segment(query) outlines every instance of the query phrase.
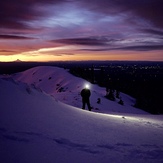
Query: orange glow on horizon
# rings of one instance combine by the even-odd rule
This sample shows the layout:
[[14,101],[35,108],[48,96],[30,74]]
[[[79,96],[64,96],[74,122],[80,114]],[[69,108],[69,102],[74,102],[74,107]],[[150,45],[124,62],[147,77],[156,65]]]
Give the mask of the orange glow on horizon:
[[[104,60],[110,60],[135,61],[163,61],[163,57],[160,53],[153,55],[152,53],[148,52],[144,53],[144,52],[133,53],[129,52],[126,53],[122,52],[104,52],[100,53],[100,52],[91,53],[87,53],[85,52],[76,54],[75,52],[69,52],[64,54],[63,52],[59,53],[47,54],[43,52],[47,50],[42,50],[41,53],[35,52],[34,53],[30,52],[13,55],[6,55],[8,56],[2,55],[0,57],[0,61],[3,62],[10,62],[15,61],[19,59],[19,60],[28,62],[29,61],[43,62],[54,61],[78,61],[97,60],[101,61]],[[68,54],[71,53],[72,53],[72,55]]]

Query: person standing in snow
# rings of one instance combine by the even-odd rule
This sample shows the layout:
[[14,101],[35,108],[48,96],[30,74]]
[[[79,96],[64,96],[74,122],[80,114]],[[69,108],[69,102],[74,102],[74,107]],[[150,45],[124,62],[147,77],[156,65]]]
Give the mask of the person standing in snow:
[[83,103],[82,109],[86,109],[85,108],[86,103],[90,112],[91,111],[90,100],[89,99],[91,95],[90,89],[89,91],[87,84],[86,87],[81,91],[82,101],[82,105]]

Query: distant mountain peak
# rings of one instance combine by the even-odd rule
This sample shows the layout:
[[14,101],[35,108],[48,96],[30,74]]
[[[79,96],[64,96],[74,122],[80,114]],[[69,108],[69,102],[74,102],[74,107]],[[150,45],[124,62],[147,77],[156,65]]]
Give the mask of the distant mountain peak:
[[23,62],[19,59],[18,59],[13,62]]

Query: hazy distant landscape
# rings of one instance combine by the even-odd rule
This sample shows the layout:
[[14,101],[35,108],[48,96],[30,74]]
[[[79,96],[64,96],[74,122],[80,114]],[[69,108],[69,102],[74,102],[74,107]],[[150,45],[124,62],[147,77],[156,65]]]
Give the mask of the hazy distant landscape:
[[6,63],[2,62],[0,64],[0,74],[11,74],[23,71],[33,67],[40,66],[55,66],[64,68],[69,70],[73,75],[81,77],[92,83],[98,84],[99,86],[103,87],[117,91],[123,92],[132,96],[136,99],[135,107],[140,108],[150,113],[155,114],[163,114],[163,109],[162,111],[163,106],[162,99],[163,85],[162,87],[163,79],[163,62],[151,62],[121,61],[75,61],[77,62],[69,61],[59,61],[57,62],[10,62]]

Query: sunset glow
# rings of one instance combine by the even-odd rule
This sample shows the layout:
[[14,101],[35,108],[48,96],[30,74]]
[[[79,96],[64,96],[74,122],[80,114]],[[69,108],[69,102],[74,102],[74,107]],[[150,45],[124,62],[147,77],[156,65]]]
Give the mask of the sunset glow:
[[139,1],[125,0],[95,0],[89,1],[83,0],[81,1],[50,0],[36,0],[30,1],[22,0],[21,3],[17,0],[1,1],[1,12],[0,19],[1,23],[0,28],[0,61],[14,61],[18,59],[22,61],[37,61],[80,60],[128,60],[159,61],[163,61],[163,25],[162,21],[163,11],[163,1],[159,0],[154,1],[152,0]]

